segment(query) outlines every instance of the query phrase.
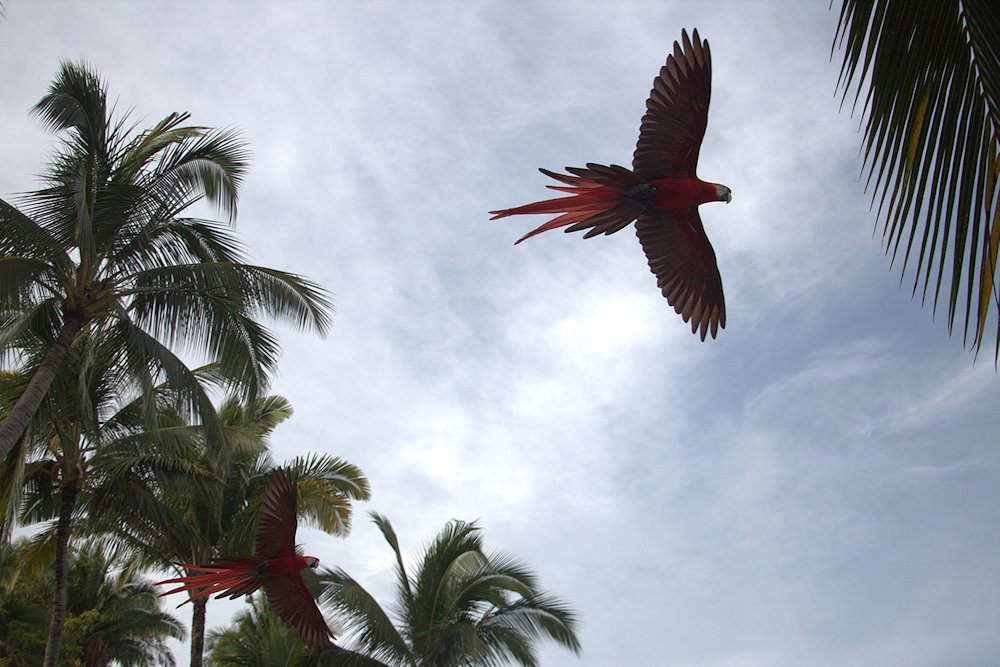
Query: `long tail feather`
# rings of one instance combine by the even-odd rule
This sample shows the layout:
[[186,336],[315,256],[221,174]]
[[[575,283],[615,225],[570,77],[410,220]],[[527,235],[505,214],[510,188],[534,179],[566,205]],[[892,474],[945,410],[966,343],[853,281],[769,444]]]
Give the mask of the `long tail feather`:
[[521,215],[566,212],[572,210],[580,210],[587,208],[604,207],[604,203],[593,197],[585,197],[581,195],[569,197],[564,197],[541,201],[509,209],[489,211],[494,216],[490,219],[497,219],[513,215]]
[[208,566],[184,564],[177,564],[189,570],[201,573],[159,581],[156,585],[183,584],[159,595],[161,597],[175,593],[194,591],[182,605],[197,599],[218,593],[217,598],[226,597],[234,598],[254,592],[262,585],[263,579],[251,570],[260,562],[260,559],[248,557],[235,557],[237,558],[218,559]]
[[[568,212],[546,223],[524,235],[515,242],[515,246],[528,238],[549,230],[571,225],[577,226],[583,224],[589,219],[595,216],[603,213],[603,208],[595,210],[591,209],[586,209],[579,211]],[[572,227],[568,231],[575,231]]]
[[585,238],[601,233],[609,234],[619,230],[631,223],[640,211],[637,207],[622,201],[622,194],[625,189],[642,181],[634,172],[617,165],[607,166],[590,163],[584,168],[567,167],[566,171],[573,175],[553,172],[542,168],[540,172],[566,185],[549,185],[548,188],[568,193],[572,196],[540,201],[513,208],[490,212],[494,219],[517,215],[561,213],[557,217],[526,234],[516,241],[515,245],[533,236],[552,229],[569,226],[568,232],[590,229]]

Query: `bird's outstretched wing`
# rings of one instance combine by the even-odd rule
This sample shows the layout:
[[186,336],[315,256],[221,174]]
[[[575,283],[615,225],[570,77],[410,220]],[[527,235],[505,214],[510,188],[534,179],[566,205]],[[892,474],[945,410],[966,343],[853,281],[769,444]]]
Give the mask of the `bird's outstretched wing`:
[[714,252],[704,230],[697,207],[672,211],[648,209],[638,219],[636,225],[637,235],[645,253],[651,270],[656,277],[658,286],[668,301],[686,322],[690,321],[693,333],[699,332],[703,341],[709,331],[714,339],[719,328],[725,326],[726,317],[722,283]]
[[686,30],[682,32],[683,49],[675,40],[673,54],[669,55],[654,83],[646,104],[647,110],[642,119],[639,137],[633,158],[633,169],[645,179],[651,181],[673,176],[695,178],[700,147],[704,136],[711,93],[711,59],[708,42],[700,39],[696,29],[693,33],[693,42],[689,39]]
[[255,550],[257,557],[265,560],[281,556],[290,556],[295,554],[295,538],[297,523],[297,475],[286,469],[280,468],[274,471],[264,492],[255,530]]
[[331,633],[312,596],[299,573],[295,573],[265,580],[264,588],[269,604],[282,620],[305,642],[313,648],[321,648],[330,644]]

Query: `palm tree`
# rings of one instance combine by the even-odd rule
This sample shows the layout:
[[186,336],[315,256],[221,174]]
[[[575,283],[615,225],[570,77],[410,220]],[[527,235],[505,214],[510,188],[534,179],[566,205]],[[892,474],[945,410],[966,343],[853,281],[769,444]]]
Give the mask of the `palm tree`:
[[160,609],[161,603],[152,581],[135,577],[135,572],[129,569],[112,574],[112,564],[100,545],[92,545],[77,554],[70,569],[68,610],[71,616],[66,625],[76,631],[82,650],[83,666],[88,667],[101,667],[113,661],[123,665],[155,664],[172,667],[175,663],[172,655],[164,642],[166,638],[183,639],[186,633],[180,620]]
[[[93,544],[81,551],[74,551],[68,562],[68,574],[70,591],[65,643],[60,663],[94,667],[106,665],[111,661],[121,665],[152,665],[173,666],[175,662],[164,641],[169,638],[183,639],[185,632],[179,620],[163,610],[151,583],[136,576],[133,570],[115,570],[98,544]],[[6,547],[7,553],[17,558],[20,564],[16,577],[0,590],[0,658],[7,651],[6,659],[0,661],[13,667],[41,664],[45,645],[44,622],[49,610],[43,591],[51,589],[53,576],[51,569],[30,567],[33,546],[25,539]]]
[[[251,596],[247,609],[239,613],[229,626],[209,631],[206,641],[208,649],[205,664],[211,667],[277,667],[283,665],[299,667],[318,667],[328,665],[339,667],[388,667],[383,662],[334,646],[319,653],[312,650],[280,618],[264,600],[264,594]],[[312,571],[302,572],[311,590],[317,582],[316,575]]]
[[0,425],[0,459],[5,458],[39,406],[73,340],[84,327],[100,325],[116,343],[122,365],[149,390],[163,378],[205,420],[214,414],[210,400],[171,348],[179,347],[217,361],[224,378],[252,398],[265,390],[267,373],[275,367],[279,347],[272,333],[257,320],[264,315],[324,333],[329,323],[329,302],[320,287],[296,275],[244,263],[242,246],[222,223],[181,216],[201,198],[215,204],[234,221],[239,186],[247,167],[246,149],[235,132],[186,125],[187,113],[171,113],[150,129],[139,132],[108,105],[105,85],[87,66],[64,62],[48,92],[32,110],[54,131],[62,133],[62,142],[43,175],[44,188],[19,197],[20,209],[0,199],[0,353],[15,358],[23,348],[44,345],[49,352],[14,407]]
[[[864,82],[869,81],[863,109],[865,116],[865,163],[869,171],[867,186],[874,185],[873,207],[877,199],[886,251],[914,273],[913,294],[923,285],[922,301],[932,296],[935,309],[946,285],[949,333],[959,312],[964,311],[963,340],[980,350],[990,314],[1000,311],[996,266],[1000,239],[1000,189],[998,183],[1000,144],[1000,26],[994,2],[984,0],[938,0],[934,2],[901,2],[893,0],[843,0],[834,49],[839,38],[846,51],[838,85],[843,87],[845,102],[854,81],[858,81],[854,107],[859,102]],[[996,357],[1000,360],[1000,320],[998,316]]]
[[[268,452],[268,437],[276,425],[291,415],[291,408],[284,397],[271,396],[244,403],[230,397],[220,408],[217,417],[223,426],[220,439],[204,438],[188,454],[190,460],[213,475],[193,485],[183,478],[152,480],[147,484],[129,482],[127,471],[94,492],[90,510],[94,516],[127,517],[124,521],[101,522],[94,529],[104,531],[123,548],[141,555],[144,565],[175,568],[177,563],[204,563],[215,557],[252,553],[253,534],[262,495],[275,465]],[[350,529],[351,500],[367,500],[370,496],[369,482],[358,468],[333,456],[296,457],[286,466],[299,475],[299,519],[331,534],[345,535]],[[207,597],[192,601],[191,667],[202,665]]]
[[[53,564],[52,608],[44,664],[53,666],[58,662],[67,611],[68,574],[71,532],[81,532],[87,498],[93,487],[108,479],[118,479],[121,470],[129,470],[132,475],[191,476],[199,472],[162,432],[147,429],[141,392],[114,368],[115,348],[109,337],[92,337],[92,329],[75,338],[44,399],[19,442],[16,456],[8,457],[0,471],[0,496],[7,501],[0,509],[9,525],[15,507],[20,508],[18,519],[23,524],[53,520],[33,541],[37,551],[47,551],[38,557]],[[30,373],[5,375],[2,396],[9,401]],[[126,401],[129,392],[141,394],[133,401]],[[30,369],[38,357],[27,360]]]
[[44,578],[51,579],[51,570],[32,569],[27,557],[29,549],[28,539],[23,537],[11,542],[0,541],[0,556],[3,574],[0,590],[0,664],[11,667],[26,667],[40,664],[44,654],[46,636],[42,628],[46,627],[49,614],[51,583]]
[[398,626],[362,586],[340,569],[320,575],[325,590],[320,600],[353,636],[347,649],[393,666],[440,667],[455,665],[498,665],[512,661],[525,666],[537,665],[534,645],[539,638],[549,638],[579,654],[575,615],[563,601],[538,589],[536,576],[516,559],[503,553],[485,554],[479,529],[475,524],[454,520],[447,524],[424,553],[414,577],[406,571],[395,533],[387,518],[373,512],[374,521],[393,550],[396,560]]
[[208,653],[205,662],[209,667],[277,667],[282,666],[295,667],[308,658],[312,651],[270,608],[262,595],[255,595],[251,599],[247,609],[238,614],[230,627],[209,632],[207,638]]

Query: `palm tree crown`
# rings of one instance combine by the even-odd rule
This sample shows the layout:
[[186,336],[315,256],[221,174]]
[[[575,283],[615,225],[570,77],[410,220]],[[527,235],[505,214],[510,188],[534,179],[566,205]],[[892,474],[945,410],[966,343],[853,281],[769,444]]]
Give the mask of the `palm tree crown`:
[[324,333],[329,323],[329,302],[321,288],[297,275],[244,263],[243,247],[222,223],[185,216],[186,210],[204,198],[234,220],[239,187],[248,165],[245,147],[235,132],[185,125],[187,113],[171,113],[149,130],[139,131],[108,107],[105,86],[94,72],[84,66],[64,62],[50,89],[33,110],[50,129],[60,133],[62,141],[43,174],[44,188],[21,196],[18,208],[0,199],[0,353],[15,360],[23,348],[44,344],[50,352],[17,404],[0,426],[0,457],[5,457],[37,408],[71,342],[83,327],[99,323],[118,347],[122,365],[148,388],[164,377],[182,398],[207,420],[213,413],[209,399],[172,349],[205,355],[231,384],[253,397],[261,393],[278,357],[277,339],[257,320],[262,314]]
[[407,574],[394,530],[386,517],[373,513],[374,521],[395,553],[398,596],[396,603],[398,627],[360,584],[340,569],[321,575],[325,588],[321,602],[330,608],[353,640],[348,649],[386,664],[431,667],[470,665],[492,666],[514,662],[527,666],[537,665],[534,645],[539,638],[548,638],[579,654],[575,615],[563,601],[538,589],[536,576],[518,560],[504,553],[485,554],[479,528],[473,523],[450,521],[425,551],[414,576]]

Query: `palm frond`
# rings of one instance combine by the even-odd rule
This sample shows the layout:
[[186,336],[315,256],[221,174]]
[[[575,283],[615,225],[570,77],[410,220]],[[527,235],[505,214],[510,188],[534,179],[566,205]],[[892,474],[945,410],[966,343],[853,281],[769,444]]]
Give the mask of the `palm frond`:
[[204,132],[192,142],[185,141],[172,143],[163,151],[161,160],[156,171],[156,178],[167,191],[202,191],[208,201],[218,205],[221,211],[227,214],[231,221],[235,219],[239,187],[248,169],[249,154],[245,144],[233,129],[222,129]]
[[370,512],[369,515],[392,549],[396,559],[396,571],[399,590],[405,608],[412,607],[413,594],[401,552],[397,536],[388,518],[378,512]]
[[119,178],[126,181],[131,181],[148,165],[151,159],[161,151],[174,144],[180,144],[203,135],[207,128],[194,126],[178,127],[191,117],[189,113],[172,112],[153,127],[136,136],[126,145],[119,160],[121,172]]
[[552,639],[575,653],[580,654],[582,647],[576,634],[577,616],[570,606],[560,599],[548,593],[536,593],[515,601],[483,620],[483,624],[489,626],[505,626],[513,628],[525,636],[535,638],[544,636]]
[[991,4],[977,0],[951,0],[925,3],[884,0],[843,0],[834,49],[839,41],[845,50],[838,86],[844,89],[844,99],[855,88],[854,106],[860,101],[863,88],[868,87],[862,107],[865,118],[864,161],[882,225],[886,253],[901,264],[901,274],[912,271],[914,296],[921,288],[921,300],[931,299],[936,312],[940,300],[947,301],[947,326],[951,332],[958,316],[964,339],[978,351],[983,343],[989,316],[997,319],[997,355],[1000,359],[1000,320],[997,316],[997,243],[1000,239],[997,178],[1000,135],[1000,22]]
[[321,288],[298,276],[262,267],[225,263],[204,263],[167,267],[145,271],[135,276],[133,289],[122,293],[133,297],[129,309],[136,322],[169,345],[185,345],[194,349],[204,349],[233,377],[240,378],[251,397],[262,393],[266,379],[262,373],[273,370],[277,360],[278,346],[273,334],[256,320],[257,313],[265,313],[275,319],[287,321],[301,328],[311,328],[323,334],[329,323],[329,304]]
[[54,258],[61,258],[68,265],[68,259],[65,255],[65,249],[50,231],[9,203],[0,198],[0,256],[24,256],[38,259],[45,258],[52,262]]
[[353,500],[361,500],[365,501],[370,499],[370,483],[360,468],[339,458],[324,454],[312,454],[296,457],[287,465],[290,469],[298,473],[300,477],[308,481],[315,481],[326,493],[342,495]]
[[60,70],[46,95],[35,106],[32,111],[38,115],[48,128],[55,132],[69,130],[88,139],[88,144],[95,147],[104,145],[106,136],[107,122],[106,91],[104,83],[90,68],[83,64],[74,64],[64,60],[60,66]]
[[41,298],[50,297],[49,286],[56,282],[56,273],[51,265],[44,261],[28,257],[14,256],[1,256],[0,261],[0,307],[7,309],[22,309],[34,299],[28,297],[33,293]]
[[[123,362],[133,378],[137,378],[144,395],[153,396],[158,380],[162,379],[170,386],[178,406],[198,418],[205,427],[210,438],[221,438],[221,427],[206,388],[201,382],[202,376],[191,371],[185,363],[166,346],[129,321],[127,317],[118,317],[108,331],[109,342],[121,350],[124,356]],[[155,419],[155,402],[145,401],[147,419],[151,424]]]
[[58,331],[62,324],[61,302],[56,297],[27,303],[12,311],[5,311],[0,319],[2,326],[0,330],[0,359],[13,365],[20,363],[25,355],[49,349],[54,339],[53,332]]
[[[6,544],[9,540],[15,523],[17,509],[21,498],[21,490],[24,484],[26,439],[22,438],[16,442],[14,447],[0,465],[0,543]],[[0,418],[4,414],[0,412]]]
[[367,590],[340,568],[333,570],[321,570],[318,575],[323,591],[318,601],[324,608],[329,608],[351,636],[351,648],[376,659],[388,661],[394,664],[415,664],[408,646],[388,615]]

